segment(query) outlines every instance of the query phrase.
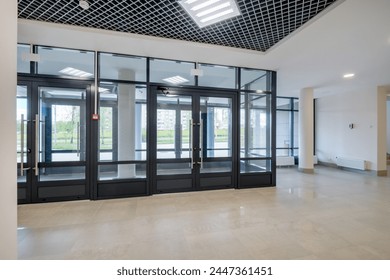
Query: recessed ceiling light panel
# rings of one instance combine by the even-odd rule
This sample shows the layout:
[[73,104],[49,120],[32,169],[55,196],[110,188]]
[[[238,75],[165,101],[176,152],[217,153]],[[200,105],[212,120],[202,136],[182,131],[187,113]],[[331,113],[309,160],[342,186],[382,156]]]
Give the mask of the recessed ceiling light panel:
[[179,3],[195,22],[200,28],[240,15],[239,9],[235,0],[180,0]]

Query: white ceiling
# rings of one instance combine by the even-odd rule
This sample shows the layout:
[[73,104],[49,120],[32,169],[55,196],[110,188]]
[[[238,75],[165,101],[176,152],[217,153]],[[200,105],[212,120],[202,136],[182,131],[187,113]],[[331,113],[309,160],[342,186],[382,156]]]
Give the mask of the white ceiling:
[[[283,42],[266,53],[263,58],[263,64],[269,68],[278,70],[278,95],[285,96],[296,96],[302,88],[313,86],[316,98],[325,95],[376,89],[379,85],[390,85],[390,0],[346,0],[315,21],[305,27]],[[345,73],[355,73],[355,77],[347,80],[342,77]]]

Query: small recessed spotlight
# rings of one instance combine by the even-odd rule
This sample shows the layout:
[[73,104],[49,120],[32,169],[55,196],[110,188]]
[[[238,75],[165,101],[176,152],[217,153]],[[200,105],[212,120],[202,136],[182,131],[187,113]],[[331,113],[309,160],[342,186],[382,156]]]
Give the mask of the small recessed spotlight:
[[85,10],[89,9],[90,5],[89,5],[88,1],[84,0],[80,0],[79,2],[79,6],[83,9]]
[[351,78],[355,76],[355,74],[351,73],[347,74],[346,74],[342,77],[347,78]]

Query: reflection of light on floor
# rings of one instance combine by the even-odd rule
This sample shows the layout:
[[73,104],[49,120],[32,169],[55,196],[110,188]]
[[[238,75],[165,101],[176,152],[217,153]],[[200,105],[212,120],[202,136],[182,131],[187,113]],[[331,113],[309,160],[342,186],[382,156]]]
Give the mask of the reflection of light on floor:
[[294,194],[298,197],[313,198],[317,198],[317,196],[318,196],[316,192],[307,190],[293,188],[289,188],[288,191],[288,193],[293,195]]
[[17,230],[23,230],[27,228],[24,227],[17,227]]

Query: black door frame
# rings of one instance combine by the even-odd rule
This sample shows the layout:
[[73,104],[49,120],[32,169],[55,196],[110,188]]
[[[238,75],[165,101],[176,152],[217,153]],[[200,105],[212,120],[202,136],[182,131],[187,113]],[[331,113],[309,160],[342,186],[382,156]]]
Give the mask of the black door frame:
[[[28,203],[58,201],[89,199],[91,192],[91,179],[94,173],[91,167],[91,159],[93,155],[92,145],[86,145],[91,142],[92,138],[91,118],[92,106],[92,94],[91,90],[92,82],[85,80],[80,80],[52,78],[46,77],[42,78],[18,76],[18,85],[27,86],[27,106],[28,110],[26,118],[27,120],[27,145],[26,149],[30,151],[27,155],[27,164],[24,166],[31,168],[26,171],[26,183],[18,183],[18,204]],[[41,181],[34,174],[33,166],[35,162],[35,125],[34,116],[39,112],[39,87],[70,88],[86,89],[85,120],[85,160],[78,162],[38,162],[39,168],[52,167],[66,167],[73,168],[81,166],[85,168],[85,179],[81,180]]]
[[[233,188],[237,186],[239,167],[238,153],[239,149],[238,134],[239,115],[238,106],[238,99],[239,95],[236,90],[220,89],[208,89],[175,87],[170,87],[155,85],[151,85],[149,89],[149,119],[148,123],[149,139],[149,156],[148,160],[150,164],[150,190],[151,194],[170,192],[199,191],[204,190],[228,188]],[[190,159],[157,159],[157,94],[161,93],[161,90],[167,90],[172,94],[192,97],[192,116],[194,123],[198,128],[194,130],[193,139],[199,140],[199,127],[201,115],[197,114],[200,110],[200,97],[223,97],[232,99],[232,140],[232,150],[231,155],[232,171],[223,173],[201,173],[198,165],[199,159],[199,145],[198,141],[194,141],[194,168],[191,174],[163,175],[157,175],[157,164],[162,162],[167,163],[188,163]],[[212,181],[225,180],[226,184],[210,186],[202,186],[201,180],[208,180]],[[221,158],[209,158],[208,161],[213,162],[224,161],[228,158],[223,157]],[[158,184],[163,184],[159,186],[166,186],[171,185],[174,183],[173,189],[169,187],[165,190],[159,189]],[[180,183],[187,183],[187,187],[181,187]],[[192,181],[191,186],[188,185],[188,179]],[[164,178],[163,181],[158,179]]]

